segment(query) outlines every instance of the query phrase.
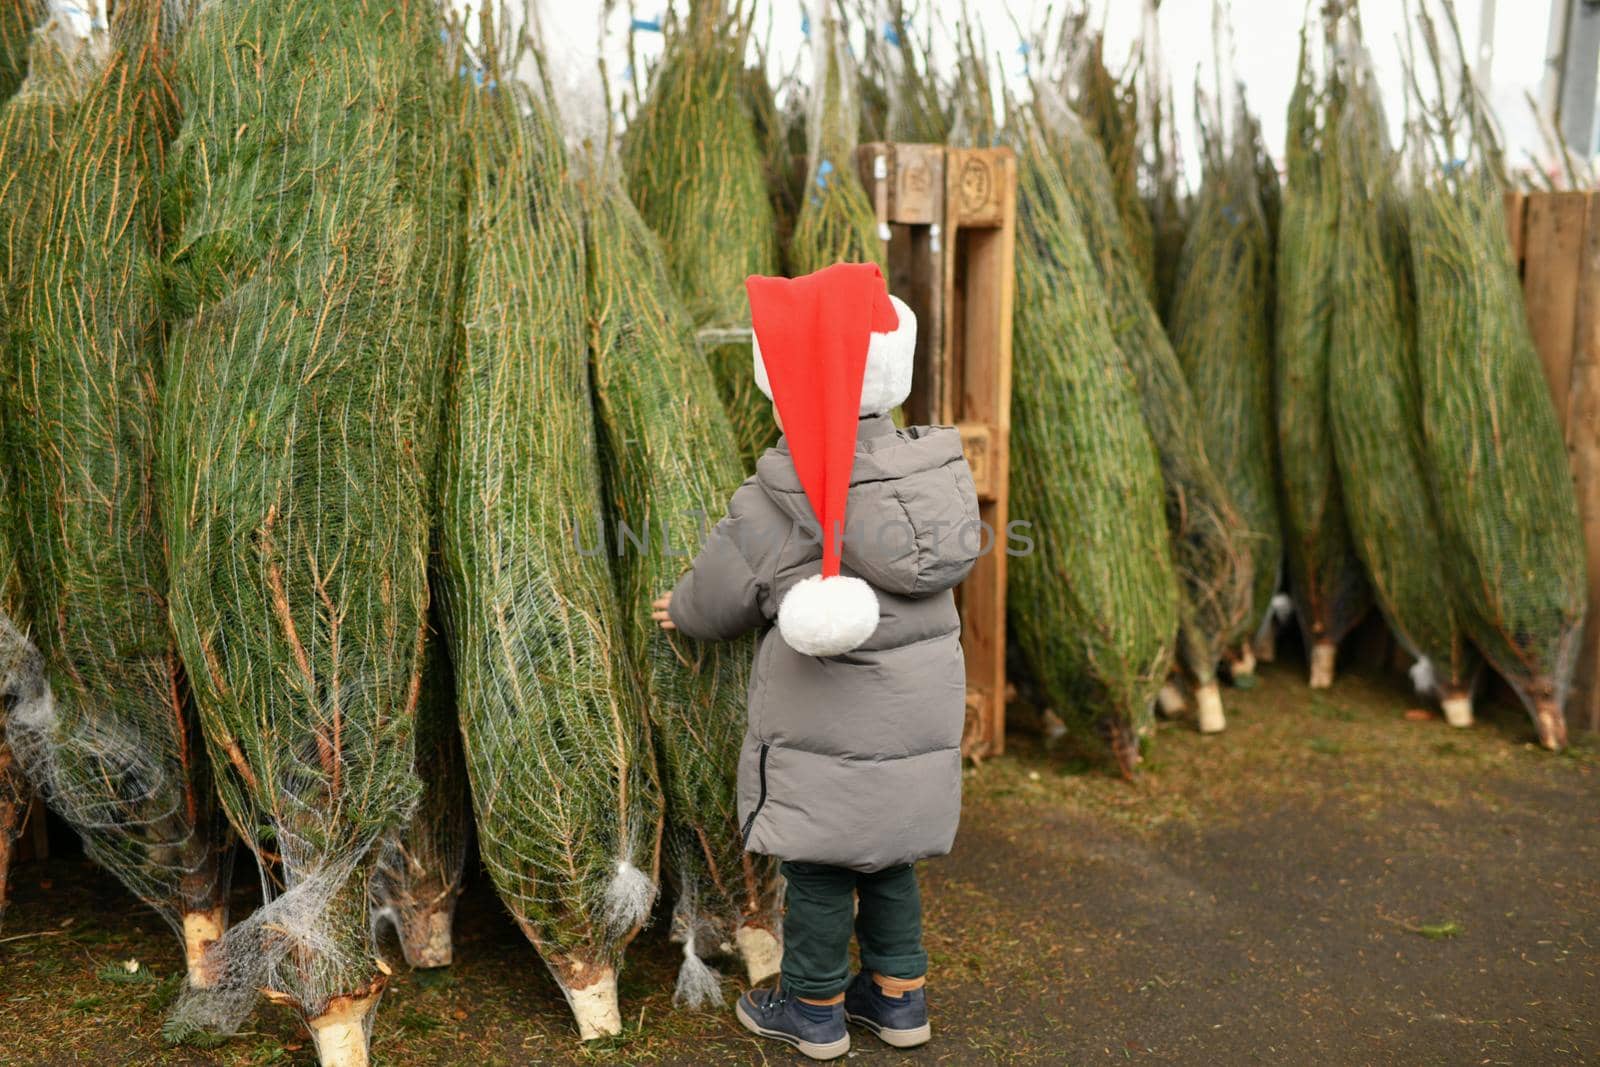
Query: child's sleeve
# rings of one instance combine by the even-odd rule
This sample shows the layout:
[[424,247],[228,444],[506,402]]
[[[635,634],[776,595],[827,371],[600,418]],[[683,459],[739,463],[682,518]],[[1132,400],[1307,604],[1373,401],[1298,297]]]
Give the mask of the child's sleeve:
[[672,593],[669,611],[673,623],[688,636],[703,640],[730,640],[768,623],[761,605],[763,585],[741,549],[738,534],[739,521],[736,508],[713,529],[690,569],[679,580]]

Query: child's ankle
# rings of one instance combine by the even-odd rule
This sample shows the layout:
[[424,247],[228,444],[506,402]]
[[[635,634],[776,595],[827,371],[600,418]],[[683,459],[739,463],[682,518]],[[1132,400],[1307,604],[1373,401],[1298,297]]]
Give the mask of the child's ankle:
[[878,993],[888,999],[901,999],[908,993],[925,987],[927,977],[921,976],[914,978],[898,978],[881,974],[877,972],[870,972],[870,976]]
[[844,995],[840,993],[832,997],[822,998],[795,997],[802,1013],[815,1022],[825,1022],[833,1015],[837,1007],[843,1003]]

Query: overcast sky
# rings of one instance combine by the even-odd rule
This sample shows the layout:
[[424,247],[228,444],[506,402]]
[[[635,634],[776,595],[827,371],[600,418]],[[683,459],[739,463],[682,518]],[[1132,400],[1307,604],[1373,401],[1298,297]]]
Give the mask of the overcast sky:
[[[1282,155],[1287,102],[1293,86],[1304,0],[1231,0],[1236,40],[1236,66],[1274,152]],[[1490,93],[1514,162],[1540,147],[1537,129],[1524,94],[1538,95],[1546,67],[1546,49],[1553,0],[1500,0],[1492,34],[1493,60]],[[1185,135],[1192,142],[1193,89],[1198,68],[1209,86],[1212,76],[1212,0],[1163,0],[1160,19],[1163,44]],[[1378,74],[1397,128],[1403,101],[1399,38],[1405,27],[1405,0],[1363,0],[1363,18]],[[562,58],[580,71],[593,66],[601,0],[542,0],[547,37],[559,42]],[[1049,5],[1046,0],[968,0],[968,7],[983,24],[991,49],[1008,58],[1008,75],[1020,81],[1024,70],[1016,26],[1033,27]],[[786,68],[804,51],[803,0],[758,0],[764,24],[757,33],[771,42],[774,64]],[[1116,68],[1127,58],[1140,29],[1143,0],[1090,0],[1091,9],[1106,28],[1108,61]],[[622,0],[608,27],[606,48],[612,71],[620,75],[626,64],[624,40],[628,20],[627,3]],[[1482,41],[1482,0],[1456,0],[1467,48],[1475,52]],[[647,21],[658,19],[670,2],[685,7],[684,0],[634,0],[634,14]],[[957,0],[924,0],[920,7],[936,11],[940,19],[951,20],[961,11]],[[646,32],[637,36],[646,59],[660,50],[660,36]],[[1055,11],[1072,6],[1072,0],[1054,0]],[[481,0],[455,0],[468,8]]]

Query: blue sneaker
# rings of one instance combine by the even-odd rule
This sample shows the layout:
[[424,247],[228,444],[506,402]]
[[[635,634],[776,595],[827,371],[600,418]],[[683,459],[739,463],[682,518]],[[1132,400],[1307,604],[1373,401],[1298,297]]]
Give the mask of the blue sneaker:
[[909,990],[898,998],[885,995],[867,972],[860,972],[846,990],[844,1008],[848,1022],[866,1027],[887,1044],[897,1048],[912,1048],[930,1041],[931,1034],[925,989]]
[[755,1035],[787,1042],[812,1060],[831,1060],[849,1053],[850,1043],[843,1004],[824,1006],[803,1004],[780,989],[752,989],[742,995],[736,1005],[736,1014],[740,1022]]

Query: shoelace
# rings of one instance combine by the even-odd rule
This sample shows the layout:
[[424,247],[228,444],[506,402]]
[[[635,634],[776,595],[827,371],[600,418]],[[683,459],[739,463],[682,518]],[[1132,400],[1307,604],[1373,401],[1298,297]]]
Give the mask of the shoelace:
[[778,1012],[787,1002],[787,995],[782,992],[781,987],[774,990],[773,994],[767,998],[765,1003],[762,1009],[765,1014],[772,1014]]

